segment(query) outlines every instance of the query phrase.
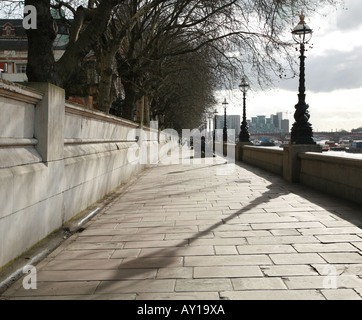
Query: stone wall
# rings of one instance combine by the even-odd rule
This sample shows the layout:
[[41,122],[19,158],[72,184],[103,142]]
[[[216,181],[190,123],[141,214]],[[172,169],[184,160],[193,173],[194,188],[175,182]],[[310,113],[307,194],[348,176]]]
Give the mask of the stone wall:
[[283,177],[287,182],[300,183],[315,189],[353,202],[358,204],[362,204],[362,159],[357,159],[323,154],[319,151],[320,147],[316,145],[288,145],[284,149],[280,149],[268,147],[246,146],[242,146],[242,161],[249,164],[277,174]]
[[306,153],[298,154],[301,161],[300,182],[305,185],[331,194],[335,196],[340,197],[353,202],[362,204],[362,159],[357,159],[312,153]]
[[283,175],[283,150],[275,148],[267,147],[257,147],[244,145],[242,155],[243,162],[250,164],[279,175]]
[[138,124],[79,107],[64,100],[64,91],[60,88],[49,84],[31,83],[26,87],[0,80],[0,264],[0,268],[39,242],[83,210],[99,200],[114,189],[144,169],[147,164],[157,163],[161,157],[166,156],[168,151],[177,146],[177,140],[170,135],[151,128],[138,129]]

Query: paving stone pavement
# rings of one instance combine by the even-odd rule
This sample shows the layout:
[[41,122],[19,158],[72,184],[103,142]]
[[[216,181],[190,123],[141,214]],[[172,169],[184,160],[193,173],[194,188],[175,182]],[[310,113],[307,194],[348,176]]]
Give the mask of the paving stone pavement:
[[[70,237],[36,266],[38,287],[34,290],[24,290],[22,277],[3,294],[1,299],[66,299],[179,300],[306,299],[362,299],[362,229],[362,209],[353,205],[296,184],[287,183],[280,177],[241,163],[227,165],[224,158],[198,159],[201,164],[195,164],[186,153],[178,163],[170,165],[158,164],[146,169],[132,185],[85,225],[85,230]],[[177,155],[172,159],[179,160]]]

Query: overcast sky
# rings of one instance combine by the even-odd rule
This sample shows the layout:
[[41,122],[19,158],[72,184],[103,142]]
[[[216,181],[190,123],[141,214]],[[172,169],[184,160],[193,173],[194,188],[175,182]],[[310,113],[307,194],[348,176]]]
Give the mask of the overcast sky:
[[[315,131],[329,130],[350,130],[354,128],[362,127],[362,0],[345,0],[345,4],[337,8],[325,10],[316,17],[306,17],[306,22],[314,31],[312,40],[313,48],[306,52],[306,85],[307,91],[306,101],[310,106],[309,111],[311,116],[310,121]],[[284,112],[284,118],[289,118],[293,124],[294,105],[298,102],[298,78],[288,80],[284,80],[275,84],[276,88],[266,91],[249,91],[247,99],[247,118],[258,115],[265,115],[269,116],[278,112]],[[230,103],[228,114],[241,114],[241,94],[237,90],[224,94]],[[224,98],[219,95],[218,99],[222,102]],[[222,106],[217,107],[222,111]]]

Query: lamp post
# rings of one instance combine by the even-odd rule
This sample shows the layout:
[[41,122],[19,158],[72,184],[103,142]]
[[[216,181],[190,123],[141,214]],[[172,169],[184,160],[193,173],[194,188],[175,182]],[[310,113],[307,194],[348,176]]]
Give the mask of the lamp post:
[[306,89],[305,86],[305,46],[310,40],[312,36],[312,29],[305,23],[304,18],[303,11],[300,17],[300,21],[298,25],[293,29],[292,34],[293,38],[300,46],[300,67],[299,86],[298,103],[295,107],[296,111],[294,116],[295,122],[293,125],[291,132],[291,144],[315,144],[313,137],[313,132],[311,124],[308,122],[310,118],[309,111],[308,112],[309,107],[305,100],[306,95],[305,94]]
[[224,120],[223,137],[223,142],[226,143],[227,143],[227,121],[226,110],[228,103],[226,99],[226,97],[223,103],[222,103],[224,107]]
[[218,112],[216,108],[213,113],[214,113],[214,124],[213,139],[213,151],[215,154],[215,143],[217,136],[216,137],[217,123],[217,117],[216,119]]
[[216,108],[213,112],[214,116],[214,120],[213,118],[214,124],[214,130],[218,129],[217,128],[217,117],[216,119],[218,112]]
[[248,131],[248,125],[246,119],[246,94],[249,88],[249,84],[246,81],[244,76],[241,83],[239,86],[241,90],[243,93],[243,119],[241,125],[241,130],[239,136],[239,142],[250,142],[250,135]]

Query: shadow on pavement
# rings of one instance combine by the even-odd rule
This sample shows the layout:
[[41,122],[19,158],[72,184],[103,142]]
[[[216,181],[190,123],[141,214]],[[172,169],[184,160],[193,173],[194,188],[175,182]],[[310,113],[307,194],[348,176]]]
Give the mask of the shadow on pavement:
[[[214,231],[219,227],[230,222],[239,216],[247,213],[262,203],[267,203],[278,198],[292,194],[305,198],[309,202],[314,204],[320,207],[320,211],[326,211],[348,221],[361,228],[361,215],[357,214],[362,210],[354,205],[321,193],[302,186],[298,184],[287,183],[280,177],[276,175],[254,167],[240,163],[235,164],[272,183],[267,187],[269,190],[263,193],[241,209],[230,215],[211,225],[202,231],[196,233],[192,236],[179,242],[178,244],[172,247],[161,248],[147,255],[135,258],[124,263],[121,263],[120,268],[125,269],[134,267],[136,261],[139,261],[138,265],[142,266],[143,270],[139,268],[139,274],[143,274],[145,269],[152,268],[156,269],[170,266],[171,261],[161,257],[182,257],[183,255],[177,252],[183,250],[191,245],[193,242]],[[171,175],[180,174],[184,173],[188,171],[207,169],[218,166],[224,165],[225,163],[214,165],[167,173]],[[104,282],[101,290],[107,291],[107,285],[111,285],[112,281],[110,283]],[[235,181],[241,183],[251,183],[251,181],[244,179]],[[155,267],[153,263],[156,258],[160,258],[159,263]],[[143,281],[141,280],[123,279],[136,283]],[[133,270],[132,276],[137,275],[137,270]],[[344,211],[346,207],[351,209],[349,212]],[[147,264],[148,260],[151,261],[152,257],[152,264]],[[189,192],[196,192],[196,190],[189,190]]]

